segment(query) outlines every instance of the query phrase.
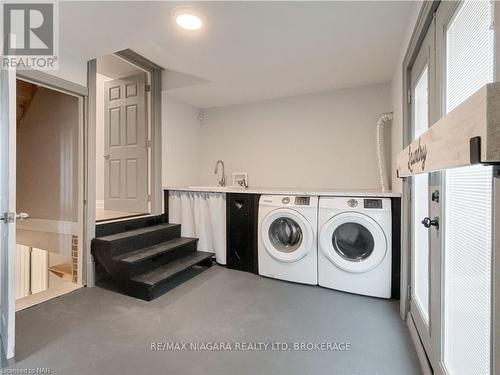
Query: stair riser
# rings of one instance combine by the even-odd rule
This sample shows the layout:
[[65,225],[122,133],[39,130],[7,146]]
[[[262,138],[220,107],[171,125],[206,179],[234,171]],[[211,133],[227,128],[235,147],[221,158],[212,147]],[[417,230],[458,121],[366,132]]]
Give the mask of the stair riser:
[[142,218],[138,218],[108,223],[96,224],[96,237],[101,237],[123,232],[135,229],[143,228],[149,226],[157,225],[165,222],[164,215],[159,215]]
[[180,246],[167,252],[137,263],[133,264],[126,264],[128,277],[130,278],[142,273],[152,270],[160,266],[170,262],[191,252],[195,252],[197,247],[196,241],[191,242]]
[[[144,284],[128,280],[123,282],[127,289],[126,294],[127,294],[133,297],[148,301],[150,301],[162,295],[166,292],[172,288],[171,284],[175,278],[179,277],[189,269],[187,269],[165,280],[164,280],[153,287],[148,286]],[[210,259],[206,259],[206,260],[199,262],[198,265],[209,268],[213,264]]]
[[152,232],[142,234],[135,236],[132,238],[126,238],[109,242],[111,245],[111,255],[114,256],[121,255],[125,253],[144,248],[180,237],[181,230],[180,226],[175,226]]
[[93,239],[91,245],[91,253],[97,262],[99,262],[109,274],[112,274],[114,271],[113,267],[114,263],[111,258],[111,246],[109,242],[103,241],[97,239]]

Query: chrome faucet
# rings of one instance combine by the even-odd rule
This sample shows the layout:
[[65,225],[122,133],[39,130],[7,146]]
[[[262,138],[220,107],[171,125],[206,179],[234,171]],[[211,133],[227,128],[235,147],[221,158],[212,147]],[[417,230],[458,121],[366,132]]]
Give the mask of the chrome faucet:
[[224,163],[222,160],[218,160],[216,163],[214,173],[217,174],[218,172],[219,163],[222,167],[222,172],[221,177],[218,181],[218,186],[224,187],[226,186],[226,182],[225,169]]

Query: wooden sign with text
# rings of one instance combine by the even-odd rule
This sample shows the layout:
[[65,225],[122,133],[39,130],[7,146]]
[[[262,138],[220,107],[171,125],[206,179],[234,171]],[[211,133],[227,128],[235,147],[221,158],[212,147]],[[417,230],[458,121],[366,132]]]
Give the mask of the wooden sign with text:
[[485,85],[456,108],[438,121],[397,155],[397,177],[406,177],[417,174],[470,165],[478,163],[495,164],[500,162],[500,82]]

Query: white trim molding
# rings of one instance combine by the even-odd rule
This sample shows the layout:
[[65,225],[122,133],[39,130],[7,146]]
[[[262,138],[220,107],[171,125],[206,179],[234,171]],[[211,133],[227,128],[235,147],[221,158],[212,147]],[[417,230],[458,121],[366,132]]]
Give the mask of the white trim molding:
[[35,231],[50,233],[79,236],[79,222],[62,221],[45,219],[30,218],[23,221],[17,221],[17,229]]

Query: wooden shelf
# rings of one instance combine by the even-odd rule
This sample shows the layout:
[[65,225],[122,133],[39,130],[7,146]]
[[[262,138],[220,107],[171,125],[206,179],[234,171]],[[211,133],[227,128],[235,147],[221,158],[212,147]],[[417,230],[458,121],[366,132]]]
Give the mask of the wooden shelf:
[[55,275],[59,277],[67,280],[72,281],[72,275],[73,277],[72,268],[72,264],[68,263],[64,263],[52,266],[48,268],[50,272],[54,273]]
[[485,85],[456,108],[438,121],[397,155],[397,177],[406,177],[417,174],[457,167],[461,167],[479,163],[490,164],[496,164],[500,162],[500,82]]

